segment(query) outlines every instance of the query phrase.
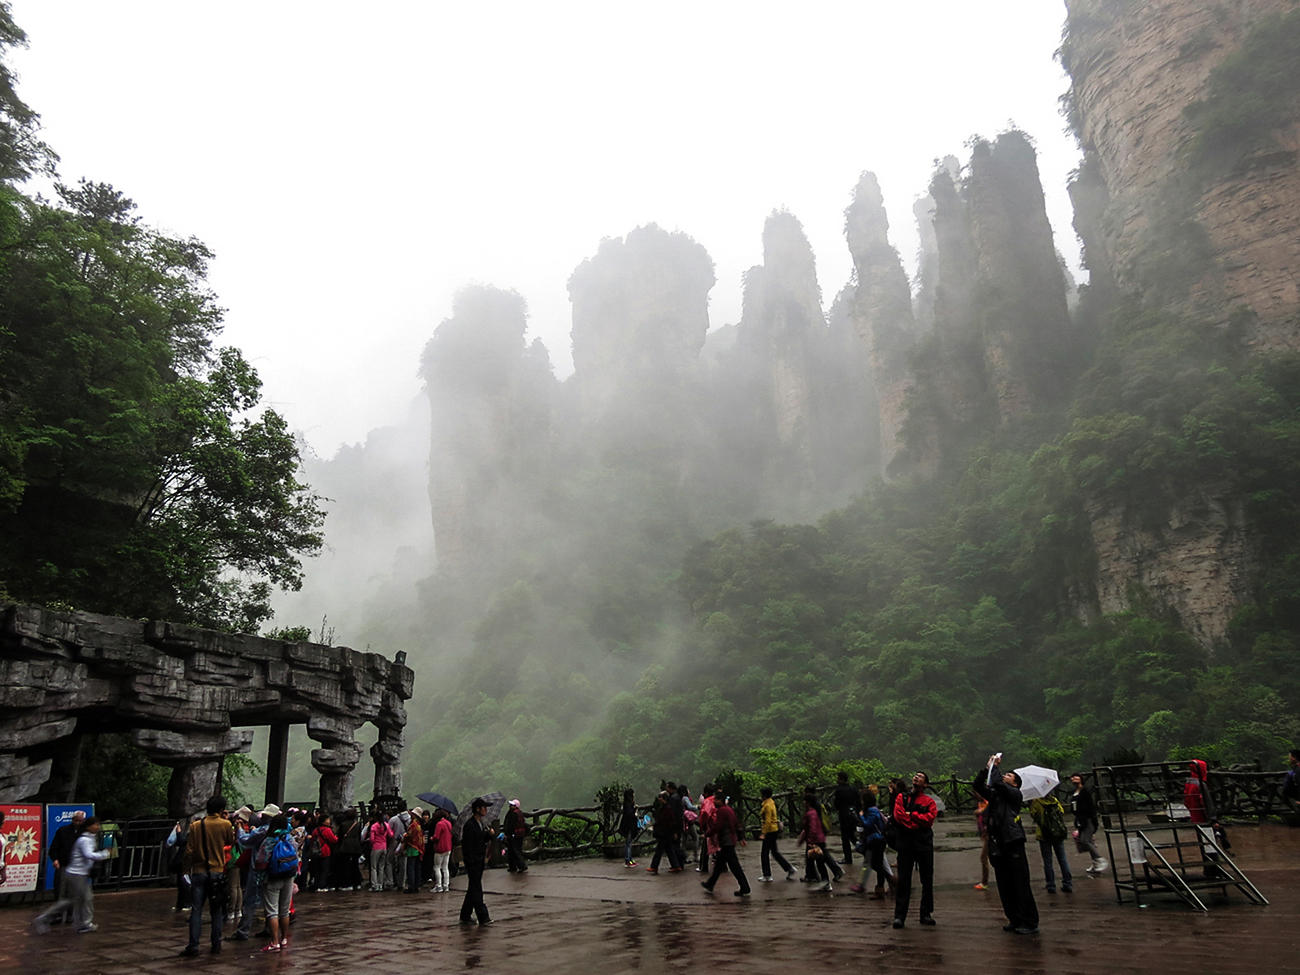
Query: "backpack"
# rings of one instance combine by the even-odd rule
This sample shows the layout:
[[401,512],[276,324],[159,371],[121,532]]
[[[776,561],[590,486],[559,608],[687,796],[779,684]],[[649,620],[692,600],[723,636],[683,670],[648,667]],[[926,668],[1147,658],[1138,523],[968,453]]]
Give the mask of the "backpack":
[[1044,805],[1042,828],[1044,835],[1053,842],[1064,840],[1068,834],[1064,818],[1064,813],[1062,805],[1056,797],[1052,796],[1042,800]]
[[318,831],[314,831],[307,844],[305,853],[308,859],[315,859],[323,857],[323,843]]
[[265,869],[271,878],[280,878],[292,875],[298,871],[298,852],[288,831],[273,836],[268,834],[263,840],[254,859],[254,868]]

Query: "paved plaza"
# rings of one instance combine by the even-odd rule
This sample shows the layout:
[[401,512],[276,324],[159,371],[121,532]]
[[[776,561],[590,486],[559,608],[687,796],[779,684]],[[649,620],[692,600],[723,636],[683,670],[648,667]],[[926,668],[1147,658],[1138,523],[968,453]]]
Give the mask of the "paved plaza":
[[1028,937],[1004,933],[996,891],[977,892],[978,852],[963,823],[941,824],[936,861],[936,928],[921,928],[912,917],[904,930],[891,929],[892,900],[872,901],[848,893],[847,879],[831,896],[795,882],[758,883],[758,844],[752,842],[740,857],[755,891],[750,899],[734,897],[735,884],[725,876],[712,896],[702,891],[693,866],[678,876],[625,868],[621,862],[594,859],[536,864],[523,876],[492,869],[484,878],[493,924],[483,928],[456,923],[465,881],[458,877],[450,894],[338,892],[299,895],[290,946],[281,954],[261,954],[262,940],[226,944],[220,956],[209,956],[206,925],[199,958],[177,958],[186,941],[187,921],[171,910],[175,892],[165,889],[96,894],[97,933],[81,935],[58,928],[43,936],[33,932],[31,906],[0,909],[0,971],[37,975],[171,975],[190,968],[212,975],[247,971],[299,975],[390,975],[475,969],[519,975],[548,972],[599,975],[706,968],[722,973],[838,971],[911,972],[931,970],[998,973],[1300,973],[1300,829],[1271,826],[1234,828],[1236,861],[1272,903],[1254,907],[1235,891],[1202,915],[1167,897],[1146,908],[1117,904],[1112,882],[1083,875],[1087,857],[1077,856],[1075,893],[1049,895],[1041,888],[1041,862],[1033,858],[1042,934]]

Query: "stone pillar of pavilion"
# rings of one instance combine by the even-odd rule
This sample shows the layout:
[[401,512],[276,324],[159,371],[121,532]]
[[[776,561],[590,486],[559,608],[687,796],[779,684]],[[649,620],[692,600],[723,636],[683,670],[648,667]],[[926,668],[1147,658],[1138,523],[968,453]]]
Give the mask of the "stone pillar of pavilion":
[[311,763],[320,775],[318,806],[334,814],[352,807],[354,792],[354,771],[362,753],[361,747],[355,740],[355,723],[335,717],[312,716],[307,723],[307,734],[324,747],[312,750]]
[[132,735],[133,742],[144,751],[153,763],[173,768],[168,788],[169,815],[180,819],[203,810],[207,801],[215,792],[222,759],[227,754],[246,753],[251,750],[253,735],[251,730],[230,730],[222,732],[205,732],[185,733],[152,729],[136,729]]

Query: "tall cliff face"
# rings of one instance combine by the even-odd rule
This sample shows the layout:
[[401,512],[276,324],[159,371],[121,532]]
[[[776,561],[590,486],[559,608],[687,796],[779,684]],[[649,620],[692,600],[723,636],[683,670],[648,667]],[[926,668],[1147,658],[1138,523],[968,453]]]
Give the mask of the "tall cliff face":
[[[1222,323],[1239,307],[1248,308],[1257,319],[1246,340],[1257,349],[1300,349],[1300,331],[1295,327],[1300,298],[1295,270],[1300,264],[1300,121],[1294,96],[1295,74],[1241,71],[1231,78],[1216,77],[1216,70],[1251,42],[1266,56],[1270,44],[1251,31],[1273,32],[1300,15],[1293,0],[1067,0],[1068,20],[1062,60],[1071,77],[1071,120],[1087,155],[1076,194],[1089,269],[1163,307]],[[1272,99],[1283,104],[1229,154],[1207,159],[1205,125],[1245,131],[1249,117]],[[1211,98],[1210,112],[1197,111],[1206,96]],[[1240,118],[1213,119],[1214,110]],[[1244,95],[1240,110],[1231,102]]]
[[548,472],[555,384],[547,352],[540,342],[525,343],[526,317],[524,300],[516,293],[478,285],[461,290],[454,300],[452,317],[440,324],[425,350],[420,371],[426,383],[431,412],[430,499],[439,569],[456,574],[498,559],[511,539],[525,531],[536,501],[531,497]]
[[[899,255],[888,241],[888,220],[878,182],[873,173],[864,171],[855,189],[853,199],[845,214],[845,232],[857,279],[850,313],[854,326],[869,350],[871,371],[878,403],[881,460],[886,469],[898,452],[907,396],[913,381],[908,360],[920,332],[913,313],[910,285]],[[931,219],[922,245],[933,241],[932,201],[928,201],[927,214]]]
[[1037,409],[1058,405],[1068,393],[1069,361],[1075,342],[1067,301],[1066,283],[1047,216],[1034,150],[1025,135],[1014,131],[975,145],[968,173],[955,179],[952,165],[943,165],[931,181],[932,229],[933,254],[921,305],[933,319],[933,330],[910,356],[915,378],[906,397],[906,416],[901,426],[907,446],[901,458],[910,469],[924,475],[934,472],[945,456],[959,454],[964,443],[992,425],[1013,421]]

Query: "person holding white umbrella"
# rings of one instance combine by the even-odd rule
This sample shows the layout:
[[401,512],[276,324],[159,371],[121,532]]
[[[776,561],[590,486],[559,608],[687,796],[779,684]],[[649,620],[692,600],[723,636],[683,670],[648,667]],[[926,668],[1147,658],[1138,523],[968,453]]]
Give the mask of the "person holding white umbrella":
[[990,756],[988,765],[980,770],[973,784],[974,791],[989,802],[986,817],[990,839],[990,856],[1002,905],[1008,921],[1003,930],[1022,935],[1038,934],[1039,916],[1033,893],[1026,851],[1026,836],[1019,819],[1023,803],[1021,776],[1016,772],[1000,773],[1001,753]]

